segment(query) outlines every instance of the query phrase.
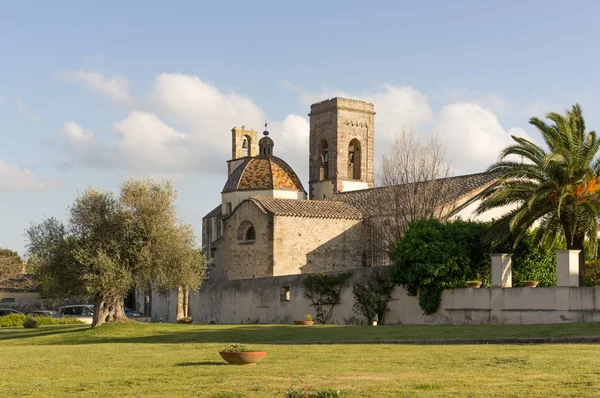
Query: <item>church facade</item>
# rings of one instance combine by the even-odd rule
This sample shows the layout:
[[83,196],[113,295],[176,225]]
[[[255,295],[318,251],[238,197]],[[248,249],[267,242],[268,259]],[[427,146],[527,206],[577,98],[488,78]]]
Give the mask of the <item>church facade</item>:
[[[381,218],[381,202],[387,188],[374,188],[374,157],[375,105],[362,101],[338,97],[313,104],[310,109],[309,164],[308,193],[292,168],[282,159],[275,156],[277,147],[266,130],[259,141],[257,131],[238,128],[232,129],[232,159],[227,162],[228,175],[222,191],[222,202],[203,218],[202,231],[203,250],[209,261],[209,282],[215,282],[358,269],[388,264],[387,259],[375,243],[374,220]],[[448,200],[456,204],[467,200],[493,182],[495,177],[486,173],[449,178],[445,184],[449,191]],[[459,215],[463,218],[473,218],[474,206],[469,206]]]

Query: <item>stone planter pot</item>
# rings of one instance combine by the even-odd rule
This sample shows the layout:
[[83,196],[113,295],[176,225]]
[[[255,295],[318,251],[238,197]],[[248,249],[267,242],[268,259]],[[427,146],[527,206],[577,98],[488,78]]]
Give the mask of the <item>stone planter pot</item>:
[[523,283],[523,287],[532,287],[532,288],[536,287],[539,283],[539,281],[527,281]]
[[33,324],[24,324],[23,327],[26,328],[37,328],[41,325],[39,323],[35,323]]
[[600,280],[595,280],[594,282],[594,286],[596,287],[600,287]]
[[314,321],[296,320],[294,322],[295,325],[302,325],[309,326],[314,324]]
[[239,365],[255,364],[261,361],[266,355],[268,351],[248,352],[229,352],[219,351],[219,353],[224,360],[230,364]]
[[468,281],[467,283],[469,288],[480,288],[482,284],[482,281]]
[[193,319],[180,319],[176,322],[178,323],[183,324],[191,324],[193,321]]

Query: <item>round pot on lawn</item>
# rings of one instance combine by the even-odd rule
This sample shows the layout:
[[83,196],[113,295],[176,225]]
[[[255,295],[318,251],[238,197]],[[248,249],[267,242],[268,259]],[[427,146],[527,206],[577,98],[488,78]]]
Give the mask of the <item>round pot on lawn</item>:
[[469,288],[480,288],[482,284],[482,281],[468,281],[467,283]]
[[266,355],[268,351],[246,352],[229,352],[219,351],[219,353],[224,360],[231,364],[238,365],[255,364],[261,361]]
[[523,287],[536,287],[539,283],[539,281],[527,281],[523,282]]
[[23,326],[25,328],[37,328],[41,325],[38,323],[24,323]]
[[314,324],[314,321],[299,320],[295,320],[294,323],[296,325],[304,325],[309,326]]

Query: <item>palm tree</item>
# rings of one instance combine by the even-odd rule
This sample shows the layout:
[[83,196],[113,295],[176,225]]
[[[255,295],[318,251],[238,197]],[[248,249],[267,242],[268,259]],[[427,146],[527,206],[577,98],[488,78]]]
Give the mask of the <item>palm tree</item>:
[[[496,221],[484,239],[495,247],[507,242],[516,245],[530,227],[537,227],[536,238],[539,244],[549,247],[558,239],[564,236],[568,250],[579,250],[579,285],[585,286],[584,274],[585,270],[584,254],[586,239],[594,257],[597,249],[597,221],[600,204],[598,192],[600,188],[600,160],[596,159],[600,143],[594,131],[586,132],[584,119],[580,105],[576,103],[564,116],[557,113],[550,113],[545,116],[554,123],[550,125],[538,118],[532,117],[529,122],[538,129],[548,147],[548,151],[526,139],[512,136],[515,143],[501,152],[500,160],[489,168],[489,172],[498,173],[499,179],[478,197],[483,199],[477,210],[478,215],[490,209],[512,204],[515,208]],[[511,155],[521,156],[521,161],[510,160]]]

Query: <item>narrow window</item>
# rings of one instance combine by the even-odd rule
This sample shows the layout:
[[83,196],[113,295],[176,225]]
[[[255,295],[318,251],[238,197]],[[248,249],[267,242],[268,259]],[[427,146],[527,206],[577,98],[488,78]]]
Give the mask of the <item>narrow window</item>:
[[359,141],[357,139],[353,139],[349,144],[348,155],[348,166],[347,179],[361,180],[361,150]]
[[284,301],[289,302],[290,300],[290,286],[282,286],[280,290],[280,301]]
[[256,238],[256,234],[255,230],[253,226],[252,226],[246,231],[245,241],[254,241]]
[[251,139],[249,136],[245,135],[243,138],[242,143],[242,157],[246,157],[250,155],[250,151]]
[[329,178],[328,149],[328,145],[326,141],[323,141],[321,144],[320,152],[319,156],[320,164],[319,176],[319,180],[326,180]]

